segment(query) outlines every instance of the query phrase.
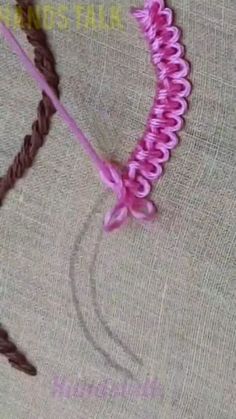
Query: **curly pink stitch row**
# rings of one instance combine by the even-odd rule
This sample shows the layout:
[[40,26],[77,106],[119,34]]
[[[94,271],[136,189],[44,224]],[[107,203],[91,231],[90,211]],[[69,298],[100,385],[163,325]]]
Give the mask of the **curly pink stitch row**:
[[148,0],[143,9],[133,9],[132,13],[139,23],[149,45],[153,63],[159,77],[159,85],[143,136],[130,158],[126,166],[119,175],[115,169],[110,166],[113,182],[107,182],[103,179],[118,195],[118,202],[114,209],[108,213],[105,219],[105,230],[110,231],[122,225],[129,215],[141,220],[152,220],[156,213],[156,206],[149,198],[153,182],[157,180],[163,173],[163,164],[170,158],[170,152],[178,143],[177,132],[183,127],[183,120],[182,115],[187,111],[187,103],[185,98],[189,96],[191,89],[190,83],[186,78],[189,72],[189,64],[183,59],[184,53],[184,48],[179,42],[181,34],[179,29],[172,25],[173,17],[171,9],[166,8],[163,0]]
[[133,9],[132,13],[138,21],[149,44],[153,62],[157,70],[160,82],[144,134],[128,161],[126,166],[120,169],[102,159],[93,148],[91,143],[49,86],[43,76],[34,66],[14,36],[4,23],[0,21],[0,31],[12,49],[16,52],[25,68],[37,82],[41,90],[45,91],[60,116],[68,126],[75,136],[100,173],[103,182],[117,194],[117,203],[114,209],[106,215],[104,225],[105,231],[111,231],[121,226],[130,215],[139,220],[145,221],[152,220],[156,213],[156,206],[149,198],[153,182],[161,176],[163,169],[163,164],[170,158],[170,150],[176,146],[178,141],[176,133],[181,129],[183,122],[182,116],[188,107],[185,98],[190,94],[191,86],[186,78],[189,71],[189,66],[183,58],[185,48],[179,43],[180,31],[172,23],[173,19],[171,10],[165,7],[163,0],[148,0],[143,9]]

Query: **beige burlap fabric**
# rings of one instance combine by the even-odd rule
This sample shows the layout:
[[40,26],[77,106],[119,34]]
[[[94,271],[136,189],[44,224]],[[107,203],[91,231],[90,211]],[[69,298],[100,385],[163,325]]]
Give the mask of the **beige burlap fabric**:
[[[192,68],[193,93],[181,144],[174,152],[164,177],[154,189],[154,198],[159,207],[158,221],[153,225],[144,227],[131,223],[118,233],[106,235],[101,231],[103,215],[114,203],[114,197],[104,189],[91,165],[58,116],[54,117],[50,135],[33,168],[9,195],[0,213],[0,318],[20,347],[25,349],[40,371],[36,378],[28,377],[10,368],[3,357],[0,363],[0,419],[236,419],[235,388],[235,258],[235,111],[235,0],[172,0],[167,3],[175,9],[177,21],[184,31],[184,41]],[[75,3],[69,5],[69,26],[67,30],[50,29],[48,33],[57,58],[63,100],[99,151],[108,158],[125,159],[143,128],[154,93],[155,79],[146,46],[135,24],[128,14],[130,0],[121,0],[123,30],[76,28]],[[0,39],[0,116],[0,169],[2,174],[19,148],[24,135],[29,131],[40,95],[33,81],[21,70],[17,59]],[[153,398],[114,393],[86,395],[85,384],[100,384],[110,379],[109,386],[146,382],[147,378],[158,380],[159,389]],[[21,30],[16,33],[28,52],[33,53]],[[109,14],[110,0],[103,3]],[[49,4],[56,7],[61,3],[55,0]]]

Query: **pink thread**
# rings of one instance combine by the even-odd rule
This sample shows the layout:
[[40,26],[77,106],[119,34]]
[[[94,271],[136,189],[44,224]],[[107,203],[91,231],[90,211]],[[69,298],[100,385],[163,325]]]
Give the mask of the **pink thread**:
[[149,45],[153,63],[160,81],[148,119],[145,132],[120,175],[119,186],[118,202],[114,209],[108,213],[105,219],[105,230],[110,231],[121,226],[130,215],[139,220],[145,221],[154,219],[157,210],[155,205],[149,198],[153,183],[160,178],[163,172],[163,164],[170,158],[170,152],[178,143],[177,133],[182,127],[184,121],[182,117],[187,109],[187,98],[191,91],[191,84],[186,78],[189,73],[189,64],[183,59],[184,53],[184,48],[179,42],[181,34],[179,29],[172,25],[173,20],[172,11],[165,7],[164,0],[147,0],[143,9],[133,8],[131,12],[138,22]]
[[46,81],[44,77],[33,64],[22,48],[17,40],[9,29],[5,25],[3,22],[0,22],[0,30],[8,44],[11,48],[18,56],[23,65],[27,71],[38,84],[41,90],[45,92],[51,100],[55,108],[58,112],[60,116],[64,121],[80,143],[84,149],[86,153],[91,159],[96,167],[105,175],[110,176],[108,166],[98,155],[94,149],[91,145],[88,139],[78,126],[75,121],[57,97],[51,88]]
[[178,143],[177,133],[183,126],[183,115],[187,109],[187,98],[191,91],[191,85],[186,78],[189,72],[189,65],[183,58],[185,48],[179,43],[180,35],[180,30],[172,25],[173,20],[172,11],[165,7],[164,0],[147,0],[143,9],[132,9],[132,14],[137,20],[148,42],[154,66],[160,81],[148,119],[145,131],[143,135],[127,163],[122,169],[117,168],[101,159],[93,148],[91,144],[49,86],[44,78],[31,62],[11,32],[0,22],[0,30],[11,47],[17,54],[25,68],[37,82],[40,88],[46,92],[61,117],[75,135],[99,171],[104,184],[113,190],[117,197],[117,205],[105,216],[104,227],[107,232],[117,229],[127,220],[129,215],[140,221],[149,221],[154,219],[157,210],[155,205],[149,198],[153,183],[160,178],[163,172],[163,164],[170,158],[170,152]]

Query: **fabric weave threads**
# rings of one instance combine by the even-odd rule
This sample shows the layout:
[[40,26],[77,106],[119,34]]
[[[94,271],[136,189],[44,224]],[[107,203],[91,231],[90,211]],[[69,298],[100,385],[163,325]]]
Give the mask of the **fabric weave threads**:
[[145,221],[152,220],[156,213],[156,206],[149,198],[153,183],[161,176],[163,169],[161,165],[169,159],[169,151],[177,145],[178,140],[176,134],[183,126],[183,116],[187,108],[187,103],[185,99],[190,93],[192,87],[186,78],[189,72],[189,64],[183,59],[184,49],[179,43],[180,31],[172,23],[172,11],[164,6],[164,0],[148,0],[143,10],[135,9],[131,11],[138,21],[146,37],[149,44],[153,62],[160,75],[160,92],[158,89],[143,137],[134,151],[126,166],[122,168],[120,172],[112,165],[103,161],[95,151],[87,138],[76,124],[51,87],[47,82],[47,78],[40,73],[33,65],[11,32],[6,28],[4,24],[0,24],[1,32],[11,47],[18,55],[27,70],[38,83],[41,88],[45,91],[62,118],[73,132],[99,171],[103,182],[114,191],[118,198],[118,202],[114,209],[106,215],[104,226],[106,231],[111,231],[120,227],[127,219],[130,214],[138,220]]
[[[7,194],[14,186],[17,180],[23,177],[26,172],[32,165],[36,157],[39,150],[43,145],[50,128],[50,119],[56,111],[47,95],[43,92],[41,101],[39,102],[37,112],[38,119],[32,124],[32,134],[25,136],[20,152],[16,156],[5,174],[0,180],[0,207]],[[28,25],[28,16],[29,7],[33,7],[34,3],[32,0],[16,0],[17,7],[20,7],[22,20],[21,25],[27,36],[28,41],[34,48],[34,59],[35,65],[38,69],[45,77],[48,83],[53,89],[58,97],[59,95],[59,77],[56,71],[54,57],[48,42],[46,33],[41,29],[39,30],[34,27],[32,22]],[[30,375],[36,375],[37,371],[33,365],[29,363],[25,356],[17,349],[16,345],[9,341],[7,332],[0,326],[0,353],[7,357],[12,366]]]
[[6,331],[0,323],[0,354],[4,355],[8,360],[12,367],[21,371],[29,375],[33,376],[37,375],[37,371],[35,367],[28,361],[26,357],[16,346],[10,339],[7,332]]
[[[26,172],[32,165],[40,148],[44,145],[45,137],[49,134],[51,116],[55,113],[55,109],[50,100],[43,91],[41,102],[40,100],[37,110],[37,118],[32,125],[32,133],[24,138],[22,146],[19,152],[15,157],[4,176],[0,178],[0,207],[7,194],[14,186],[17,180],[23,177]],[[35,65],[44,76],[51,87],[55,92],[58,97],[59,95],[59,91],[58,87],[59,83],[59,77],[56,71],[54,57],[49,45],[46,33],[41,29],[34,27],[32,22],[29,23],[29,7],[33,7],[34,3],[32,0],[16,0],[17,7],[20,7],[21,25],[27,36],[28,41],[34,48],[34,59]]]
[[104,225],[105,231],[112,231],[120,227],[130,215],[140,221],[150,221],[154,219],[157,211],[156,206],[149,198],[153,184],[163,173],[163,163],[168,160],[170,155],[169,150],[173,149],[178,143],[177,133],[182,127],[184,121],[182,117],[187,108],[186,99],[191,91],[191,84],[186,78],[189,72],[189,64],[183,59],[184,47],[179,43],[180,33],[179,29],[172,25],[173,20],[172,11],[165,7],[164,0],[150,0],[145,3],[144,9],[133,9],[132,13],[136,17],[149,44],[152,60],[160,77],[160,92],[158,88],[144,135],[128,161],[127,165],[120,169],[109,163],[102,160],[86,136],[57,97],[43,76],[37,70],[10,30],[2,23],[0,27],[2,33],[12,50],[16,52],[26,70],[51,99],[60,116],[71,130],[99,172],[104,184],[114,191],[117,197],[117,203],[114,209],[108,212],[105,218]]

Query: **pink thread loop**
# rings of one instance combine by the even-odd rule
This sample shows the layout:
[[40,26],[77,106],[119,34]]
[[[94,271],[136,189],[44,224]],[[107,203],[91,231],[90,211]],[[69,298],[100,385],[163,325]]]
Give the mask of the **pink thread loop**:
[[[128,218],[128,216],[131,216],[138,220],[146,221],[150,221],[154,216],[156,212],[156,208],[154,204],[149,200],[143,197],[150,192],[150,187],[148,190],[139,196],[134,194],[134,184],[129,183],[125,182],[121,172],[111,164],[107,164],[108,171],[105,175],[103,171],[99,173],[104,184],[114,191],[117,196],[117,203],[113,209],[106,214],[104,221],[104,227],[105,231],[109,232],[119,228]],[[142,180],[145,182],[145,179]]]
[[121,170],[110,164],[103,161],[93,148],[91,143],[59,100],[42,75],[33,65],[11,32],[4,24],[0,22],[0,30],[12,49],[16,52],[27,71],[37,82],[40,87],[48,96],[61,117],[75,135],[85,151],[99,171],[103,183],[111,189],[116,194],[117,202],[114,208],[105,215],[104,227],[107,232],[118,228],[131,216],[138,220],[145,221],[153,220],[157,210],[153,202],[148,198],[151,192],[152,185],[161,175],[163,171],[163,163],[169,159],[171,150],[178,144],[177,132],[181,129],[184,121],[183,116],[187,109],[187,98],[191,91],[191,84],[186,78],[189,72],[189,65],[183,58],[184,48],[180,43],[180,30],[172,25],[173,15],[171,9],[167,8],[164,0],[146,0],[143,9],[132,8],[132,13],[137,20],[148,42],[152,60],[159,78],[159,89],[156,93],[151,111],[149,115],[145,131],[139,143],[133,152],[125,167]]

